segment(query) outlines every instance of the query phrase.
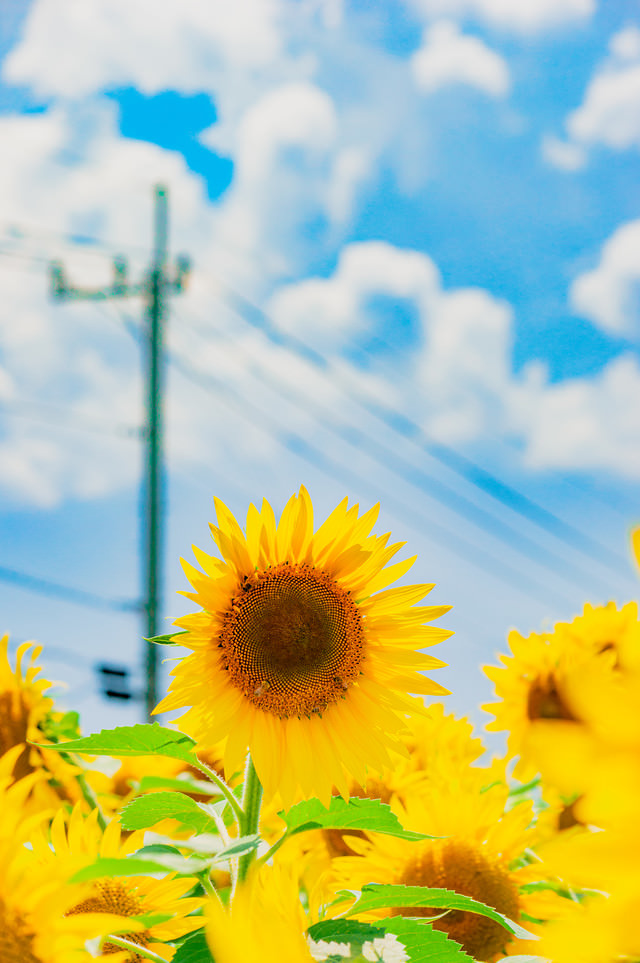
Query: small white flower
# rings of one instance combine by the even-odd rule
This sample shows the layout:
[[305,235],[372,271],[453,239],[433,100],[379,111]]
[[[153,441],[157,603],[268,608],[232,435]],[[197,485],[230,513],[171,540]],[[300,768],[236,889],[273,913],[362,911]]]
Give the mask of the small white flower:
[[332,957],[350,958],[350,946],[346,943],[320,941],[316,942],[308,938],[309,949],[313,960],[322,963]]
[[365,943],[362,948],[362,958],[373,963],[404,963],[410,959],[404,947],[394,934],[388,933],[382,938],[377,938],[370,942]]

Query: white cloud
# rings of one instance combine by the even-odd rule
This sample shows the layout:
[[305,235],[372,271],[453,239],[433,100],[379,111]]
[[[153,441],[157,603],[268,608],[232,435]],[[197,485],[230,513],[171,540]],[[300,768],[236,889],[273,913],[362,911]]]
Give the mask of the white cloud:
[[442,16],[461,18],[469,17],[497,28],[530,34],[567,26],[571,24],[589,19],[595,11],[595,0],[405,0],[410,7],[425,18],[432,18]]
[[584,94],[582,104],[567,116],[565,124],[569,140],[567,144],[552,137],[545,138],[542,145],[543,156],[551,164],[569,170],[577,170],[582,166],[586,155],[585,148],[601,145],[614,150],[623,150],[640,147],[640,29],[630,25],[611,37],[609,44],[609,55],[604,62],[597,66]]
[[587,155],[583,146],[569,142],[563,141],[551,135],[544,135],[541,147],[543,159],[549,164],[562,170],[574,172],[583,168],[587,160]]
[[567,118],[567,128],[571,137],[584,144],[600,144],[619,150],[640,146],[640,62],[620,65],[597,74],[590,83],[581,106]]
[[446,86],[460,84],[476,88],[490,95],[499,97],[507,95],[510,85],[509,71],[505,60],[478,38],[462,34],[454,21],[443,20],[435,23],[425,30],[422,47],[411,57],[411,68],[418,87],[427,94]]
[[364,335],[374,322],[368,306],[371,297],[379,294],[388,295],[400,301],[407,300],[414,302],[421,312],[426,312],[439,291],[439,273],[430,258],[418,252],[400,250],[385,242],[374,241],[350,244],[342,250],[335,273],[330,279],[311,278],[277,289],[268,306],[268,312],[283,329],[303,336],[308,341],[326,351],[339,352],[355,337]]
[[375,312],[375,296],[388,295],[399,307],[403,301],[414,305],[419,325],[408,351],[370,357],[371,368],[393,392],[387,400],[422,423],[431,436],[453,444],[497,434],[519,438],[525,463],[534,470],[568,469],[606,470],[630,477],[640,477],[640,371],[637,360],[629,355],[612,360],[597,375],[552,383],[544,366],[534,363],[515,375],[512,360],[513,312],[510,305],[482,289],[443,290],[436,265],[425,255],[416,251],[400,250],[380,241],[348,245],[343,251],[334,275],[326,279],[314,278],[280,288],[272,298],[269,311],[279,325],[330,355],[368,342],[375,334],[392,343],[396,333],[393,327],[380,331],[380,321]]
[[280,27],[284,6],[279,0],[236,0],[232,3],[203,4],[200,0],[164,0],[161,4],[148,0],[90,0],[80,3],[75,0],[34,0],[26,21],[21,42],[6,58],[3,72],[6,80],[19,84],[28,84],[37,96],[79,99],[105,88],[132,85],[148,95],[169,88],[190,92],[216,87],[225,73],[240,82],[242,76],[274,62],[282,53]]
[[575,279],[570,290],[570,299],[573,310],[578,314],[589,319],[605,330],[619,335],[640,338],[640,219],[620,226],[603,245],[599,263],[593,270],[584,273]]
[[629,478],[640,479],[640,366],[636,357],[627,353],[609,362],[598,375],[588,378],[569,379],[555,384],[548,384],[543,371],[530,369],[521,385],[511,392],[509,411],[513,429],[526,437],[525,463],[535,469],[605,470]]
[[[271,89],[253,103],[240,119],[235,130],[233,148],[235,165],[232,185],[223,198],[216,216],[217,228],[226,248],[236,251],[239,259],[265,279],[296,274],[305,269],[311,258],[336,249],[350,220],[360,182],[368,175],[370,165],[366,151],[355,147],[346,139],[332,97],[313,84],[298,82]],[[211,131],[212,138],[218,136],[215,127]]]
[[327,279],[310,279],[281,288],[272,298],[269,311],[280,326],[303,337],[326,351],[338,352],[377,336],[393,344],[395,329],[384,329],[384,319],[378,316],[376,299],[383,295],[397,305],[412,308],[417,320],[412,342],[406,350],[372,357],[372,368],[386,373],[394,387],[397,404],[410,407],[436,437],[465,440],[482,433],[489,421],[495,422],[500,398],[509,379],[511,308],[482,289],[461,289],[449,292],[443,291],[437,267],[427,255],[411,250],[400,250],[384,242],[365,242],[344,247],[335,274]]
[[[139,350],[126,336],[115,306],[50,303],[44,264],[33,281],[24,271],[28,256],[63,258],[70,283],[85,287],[106,285],[111,277],[110,253],[67,246],[56,239],[65,234],[97,234],[131,255],[130,276],[138,280],[147,266],[151,237],[151,186],[159,181],[170,185],[171,250],[196,253],[197,261],[190,289],[176,303],[177,320],[169,324],[170,343],[205,371],[221,369],[240,398],[245,396],[249,374],[242,350],[251,349],[278,383],[294,382],[323,396],[307,363],[292,363],[283,352],[237,335],[238,320],[228,315],[222,327],[235,333],[227,351],[217,351],[215,343],[195,344],[182,318],[200,314],[206,327],[218,322],[221,309],[211,277],[217,274],[246,295],[269,288],[299,255],[299,267],[314,250],[332,250],[326,235],[342,230],[360,173],[352,153],[339,147],[339,131],[332,99],[312,85],[286,85],[266,96],[237,128],[237,176],[221,204],[207,204],[200,179],[187,169],[182,157],[147,143],[121,138],[116,129],[114,105],[102,100],[86,104],[86,113],[64,104],[40,114],[1,118],[0,193],[2,217],[3,248],[17,257],[0,257],[0,283],[10,308],[0,319],[0,391],[0,488],[18,500],[50,506],[65,498],[91,498],[132,484],[140,469],[136,444],[76,431],[51,429],[50,424],[13,416],[6,408],[19,407],[23,399],[62,406],[64,421],[70,408],[71,421],[141,423]],[[276,442],[232,413],[213,418],[203,391],[175,373],[172,384],[168,442],[170,456],[178,471],[211,463],[216,456],[238,466],[274,450]],[[284,424],[308,426],[308,416],[276,397],[269,402],[272,410],[286,409]],[[311,234],[304,257],[300,238],[306,226],[325,219],[328,229]],[[142,304],[133,300],[116,305],[139,317]]]
[[609,45],[610,52],[619,60],[640,60],[640,28],[634,25],[630,25],[620,31],[611,38]]

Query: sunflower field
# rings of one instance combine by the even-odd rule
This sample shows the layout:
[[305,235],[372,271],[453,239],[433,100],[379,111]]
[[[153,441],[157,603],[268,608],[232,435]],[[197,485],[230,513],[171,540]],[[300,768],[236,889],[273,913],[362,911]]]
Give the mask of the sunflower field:
[[[249,508],[244,529],[218,500],[214,555],[195,549],[198,568],[184,562],[196,610],[177,621],[174,633],[154,639],[174,663],[171,686],[155,711],[170,714],[171,723],[127,726],[83,736],[76,713],[57,711],[38,666],[41,649],[28,641],[20,646],[13,666],[5,635],[0,653],[0,963],[75,963],[103,958],[113,963],[293,963],[359,961],[446,963],[477,961],[604,963],[640,961],[640,818],[640,626],[637,604],[585,606],[581,615],[546,632],[508,635],[509,653],[484,670],[496,686],[488,730],[506,734],[507,753],[492,758],[467,719],[449,715],[439,699],[448,693],[430,675],[446,662],[426,652],[452,635],[437,623],[448,607],[421,604],[434,585],[401,583],[415,559],[395,560],[403,545],[372,533],[378,512],[342,503],[316,529],[310,497],[302,487],[276,520],[270,504]],[[632,541],[640,564],[640,529]]]

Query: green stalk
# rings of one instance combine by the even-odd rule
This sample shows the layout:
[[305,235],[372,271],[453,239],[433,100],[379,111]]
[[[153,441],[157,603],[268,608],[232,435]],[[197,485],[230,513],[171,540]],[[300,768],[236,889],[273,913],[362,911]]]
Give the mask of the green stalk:
[[[248,752],[242,801],[242,816],[239,827],[239,836],[256,834],[259,829],[260,810],[263,790],[250,754]],[[256,850],[252,850],[239,857],[237,882],[242,883],[246,877],[250,866],[256,855]]]
[[208,777],[219,789],[231,807],[235,815],[239,826],[240,826],[243,814],[240,805],[231,788],[216,772],[215,770],[208,766],[203,762],[194,754],[194,760],[193,765]]
[[78,774],[76,777],[78,783],[83,797],[90,807],[97,810],[97,822],[103,833],[107,826],[107,821],[99,804],[97,797],[88,782],[84,774]]

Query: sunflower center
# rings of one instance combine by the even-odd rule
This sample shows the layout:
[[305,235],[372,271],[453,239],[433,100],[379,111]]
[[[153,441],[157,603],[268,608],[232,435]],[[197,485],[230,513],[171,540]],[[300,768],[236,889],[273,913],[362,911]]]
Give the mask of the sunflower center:
[[42,963],[41,959],[33,953],[33,935],[24,921],[19,915],[10,912],[0,899],[0,960],[4,963]]
[[529,690],[527,705],[527,713],[529,720],[534,721],[542,719],[560,719],[574,721],[578,721],[559,690],[557,683],[552,674],[547,678],[537,678]]
[[[490,860],[474,846],[459,840],[450,838],[423,845],[419,854],[404,867],[399,883],[444,888],[466,895],[491,906],[513,920],[517,920],[519,913],[518,890],[505,869]],[[431,924],[434,928],[445,932],[453,939],[460,943],[465,951],[477,961],[491,961],[496,954],[502,953],[512,937],[500,924],[478,914],[453,910]],[[442,911],[428,908],[408,907],[396,910],[393,915],[431,917]]]
[[[99,880],[94,883],[95,893],[67,911],[66,915],[76,915],[84,913],[106,913],[129,917],[143,914],[142,901],[135,894],[128,890],[120,882],[113,880]],[[133,932],[120,934],[126,939],[142,947],[146,947],[150,944],[146,932]],[[122,948],[112,943],[106,942],[102,945],[101,952],[104,956],[122,952]],[[130,963],[143,963],[143,957],[135,954],[129,957]]]
[[326,574],[305,564],[282,564],[258,573],[244,584],[242,594],[234,599],[231,608],[225,615],[223,629],[218,642],[223,667],[229,672],[230,680],[256,707],[282,718],[320,713],[338,700],[358,677],[364,649],[364,628],[361,616],[351,596]]

